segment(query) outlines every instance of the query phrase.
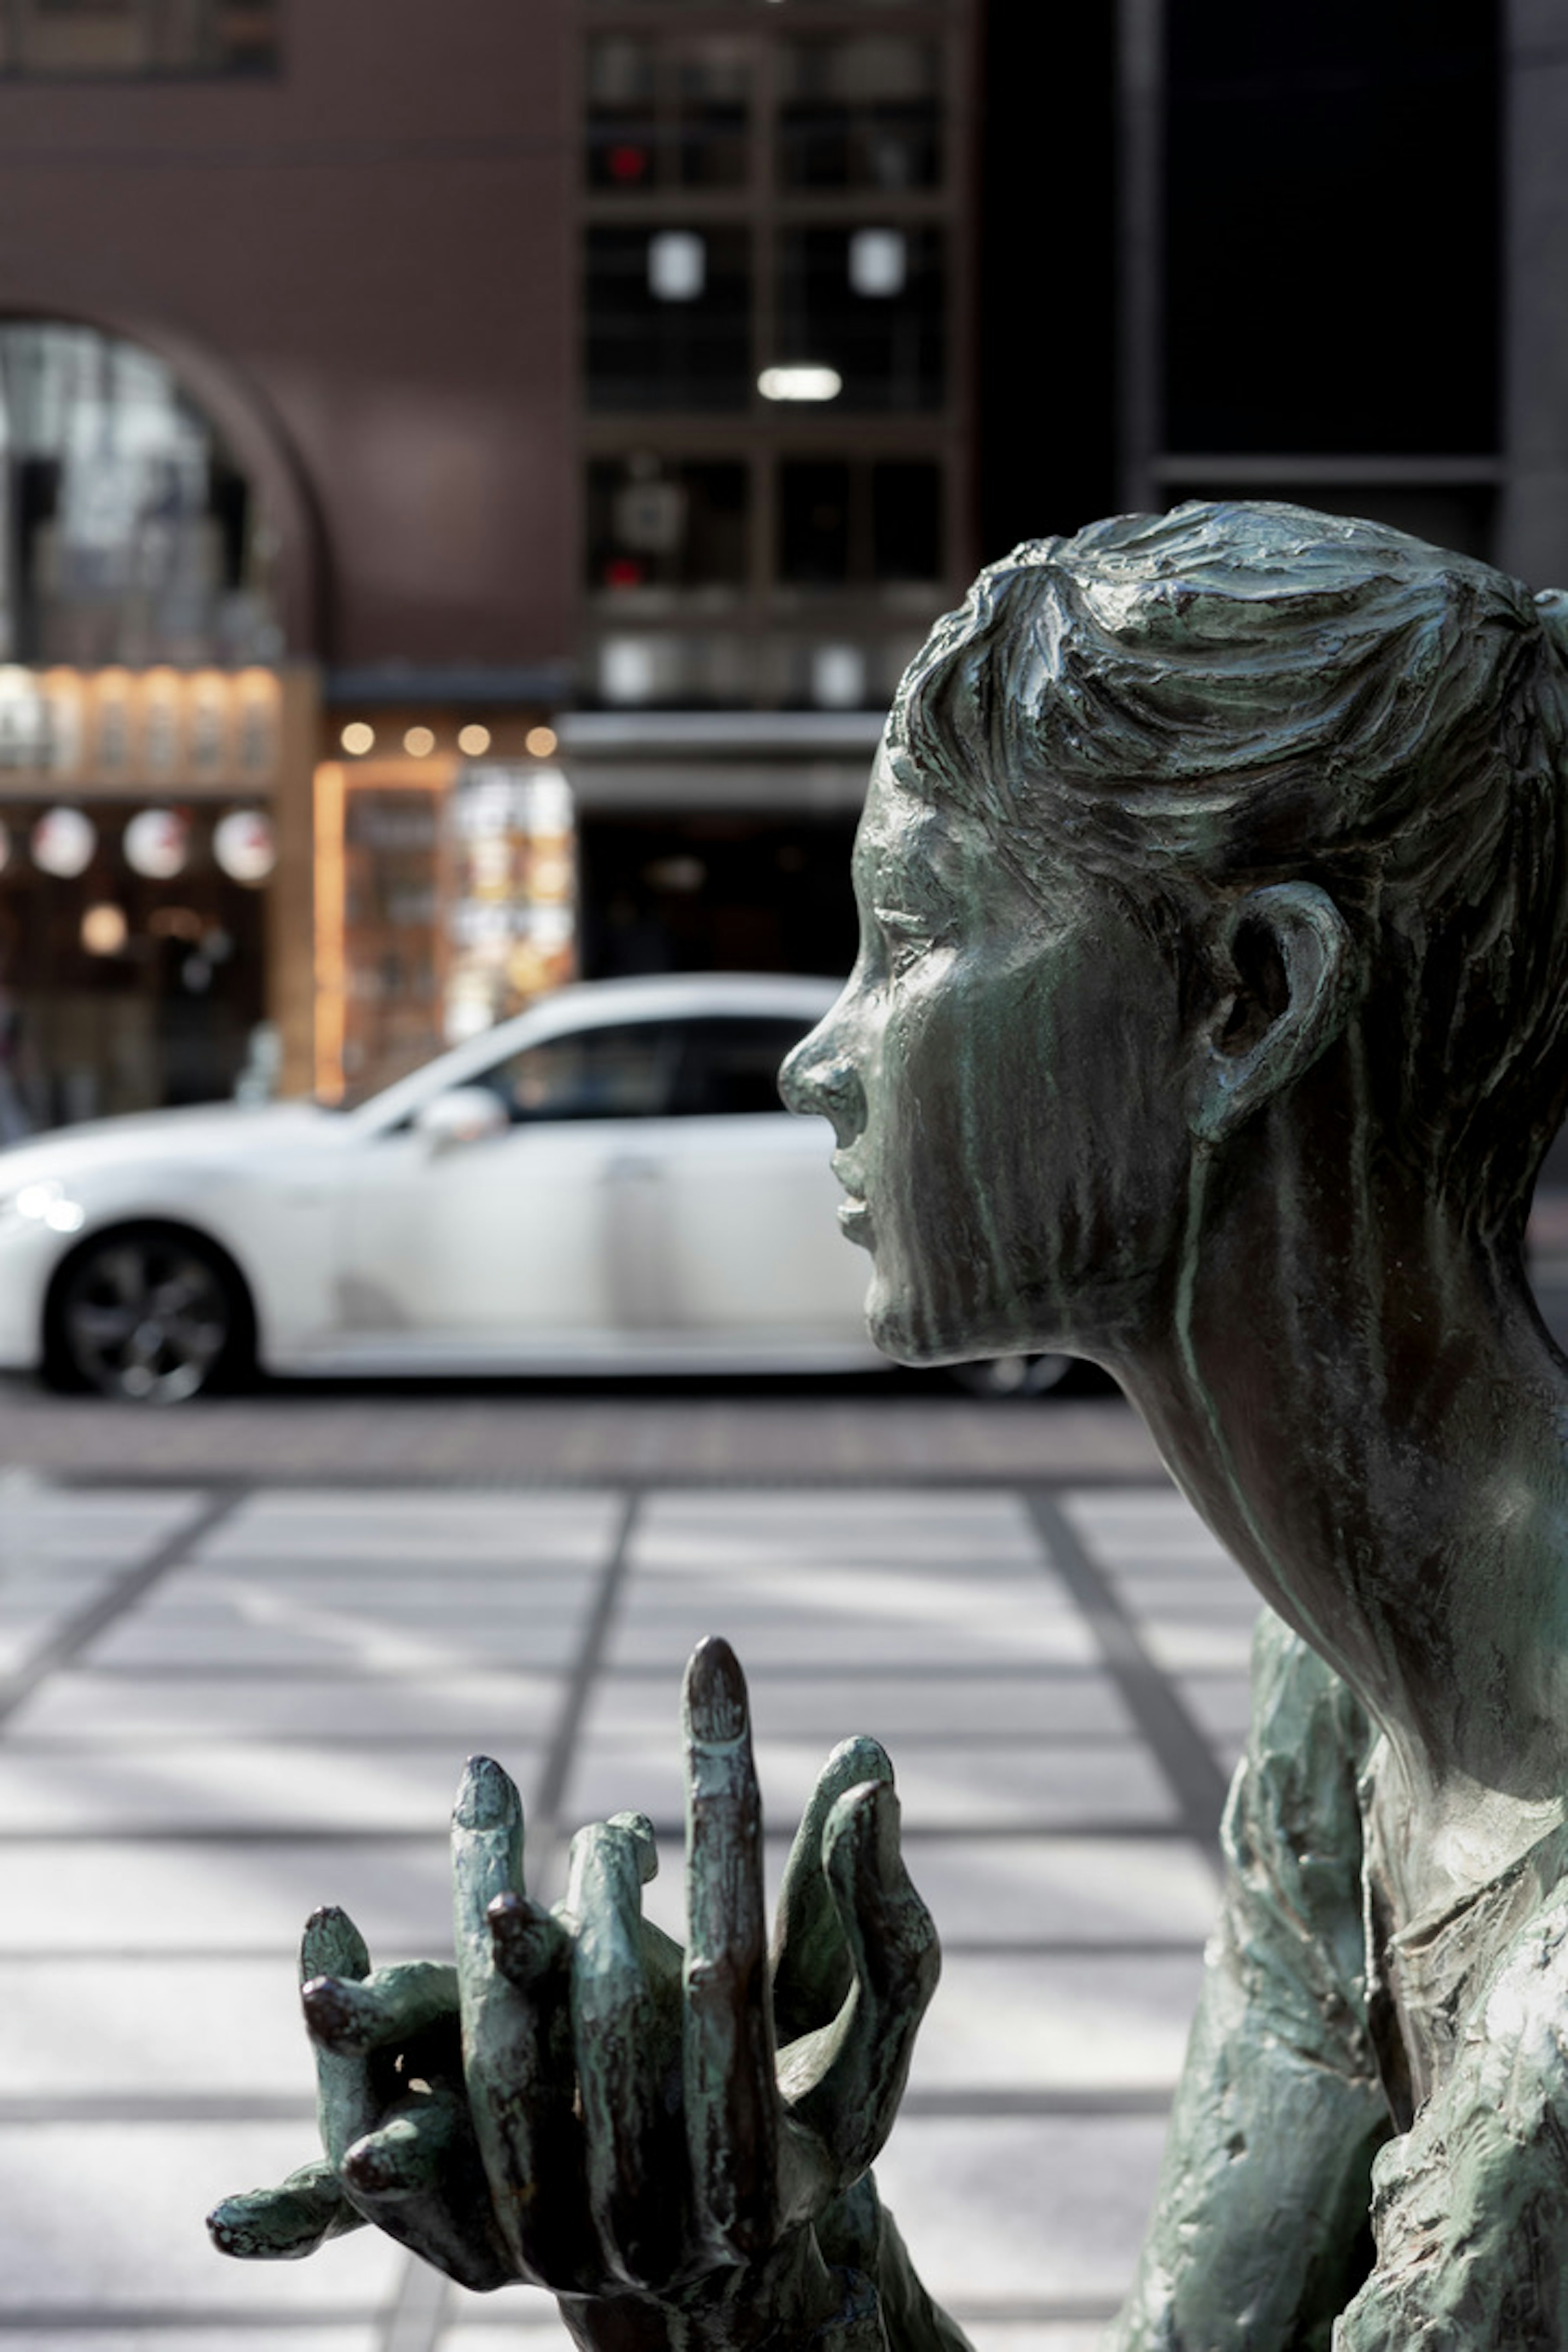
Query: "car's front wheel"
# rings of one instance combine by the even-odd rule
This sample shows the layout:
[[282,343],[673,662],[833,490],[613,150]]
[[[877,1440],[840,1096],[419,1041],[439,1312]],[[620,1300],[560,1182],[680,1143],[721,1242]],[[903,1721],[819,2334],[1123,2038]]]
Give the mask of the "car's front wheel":
[[230,1382],[248,1368],[252,1344],[251,1318],[241,1283],[223,1255],[201,1237],[172,1226],[127,1226],[92,1238],[63,1267],[54,1285],[47,1316],[45,1372],[53,1386],[93,1389],[100,1394],[138,1402],[166,1404],[184,1402],[223,1382]]

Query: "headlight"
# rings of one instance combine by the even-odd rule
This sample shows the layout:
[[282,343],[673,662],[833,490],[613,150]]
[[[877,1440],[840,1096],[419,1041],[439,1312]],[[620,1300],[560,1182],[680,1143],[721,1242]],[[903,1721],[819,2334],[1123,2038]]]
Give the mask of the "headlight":
[[0,1223],[23,1221],[39,1223],[53,1231],[67,1234],[79,1230],[85,1222],[85,1211],[81,1204],[69,1197],[63,1183],[56,1178],[32,1181],[0,1198]]

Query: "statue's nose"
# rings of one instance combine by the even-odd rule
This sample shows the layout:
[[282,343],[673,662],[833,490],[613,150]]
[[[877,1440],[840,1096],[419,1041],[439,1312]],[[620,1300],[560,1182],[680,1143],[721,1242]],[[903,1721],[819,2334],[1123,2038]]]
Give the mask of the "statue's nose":
[[780,1092],[787,1107],[797,1114],[829,1118],[841,1142],[858,1131],[864,1121],[865,1099],[857,1068],[849,1057],[815,1033],[795,1047],[785,1060],[780,1073]]

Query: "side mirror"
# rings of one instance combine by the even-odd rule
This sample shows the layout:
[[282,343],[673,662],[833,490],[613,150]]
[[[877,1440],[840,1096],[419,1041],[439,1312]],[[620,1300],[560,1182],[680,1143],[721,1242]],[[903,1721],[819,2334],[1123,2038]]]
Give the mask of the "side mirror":
[[495,1093],[486,1087],[474,1085],[454,1087],[428,1100],[414,1117],[413,1129],[426,1139],[433,1152],[440,1153],[458,1146],[475,1143],[506,1131],[510,1123],[504,1106]]

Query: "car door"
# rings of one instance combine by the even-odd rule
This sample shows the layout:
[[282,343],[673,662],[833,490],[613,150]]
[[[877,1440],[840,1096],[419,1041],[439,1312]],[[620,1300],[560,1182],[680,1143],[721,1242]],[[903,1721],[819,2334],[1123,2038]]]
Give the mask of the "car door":
[[501,1129],[466,1139],[428,1136],[414,1118],[367,1141],[342,1200],[339,1244],[339,1328],[347,1334],[378,1334],[500,1359],[592,1343],[647,1319],[647,1303],[638,1289],[658,1253],[642,1247],[621,1195],[637,1196],[637,1139],[668,1108],[675,1073],[677,1043],[661,1022],[647,1021],[584,1026],[529,1044],[467,1080],[493,1093],[506,1114]]
[[867,1265],[838,1231],[836,1213],[842,1195],[831,1171],[832,1132],[826,1120],[794,1117],[784,1110],[777,1093],[778,1066],[811,1024],[806,1017],[748,1013],[683,1021],[672,1116],[660,1123],[667,1272],[682,1329],[718,1340],[750,1333],[782,1345],[863,1345]]

